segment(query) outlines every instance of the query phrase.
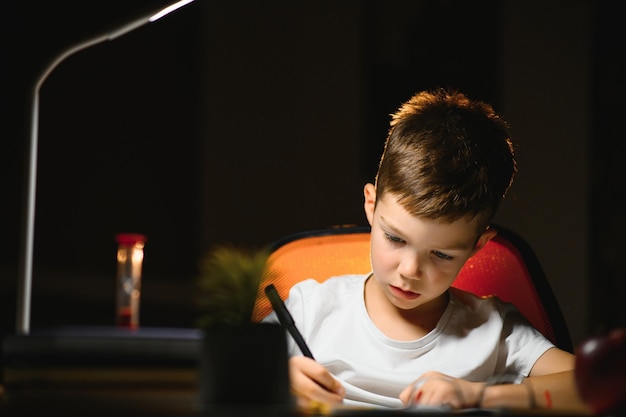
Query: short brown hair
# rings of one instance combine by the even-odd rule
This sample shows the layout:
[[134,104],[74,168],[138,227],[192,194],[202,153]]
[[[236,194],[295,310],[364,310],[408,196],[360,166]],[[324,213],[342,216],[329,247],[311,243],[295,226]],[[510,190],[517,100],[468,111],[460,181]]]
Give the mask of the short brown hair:
[[386,193],[393,193],[404,208],[414,216],[453,221],[466,216],[480,216],[479,227],[486,227],[493,218],[501,200],[506,194],[517,170],[513,147],[508,131],[508,125],[486,102],[472,100],[458,91],[439,90],[419,92],[401,106],[397,112],[392,114],[391,125],[376,178],[377,202]]

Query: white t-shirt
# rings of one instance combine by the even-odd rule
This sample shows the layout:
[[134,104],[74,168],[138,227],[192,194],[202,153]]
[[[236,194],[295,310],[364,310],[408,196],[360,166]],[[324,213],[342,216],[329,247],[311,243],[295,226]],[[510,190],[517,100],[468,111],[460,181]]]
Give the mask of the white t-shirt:
[[[472,381],[482,381],[491,375],[509,373],[527,376],[535,362],[543,353],[554,345],[530,325],[512,304],[503,302],[495,297],[482,298],[455,288],[450,288],[450,302],[435,328],[422,338],[411,341],[398,341],[386,337],[369,318],[364,301],[364,283],[369,275],[347,275],[330,278],[322,283],[309,279],[294,285],[285,303],[316,360],[323,365],[342,383],[346,390],[346,405],[372,405],[397,408],[403,407],[398,394],[426,371],[433,370],[452,376]],[[290,356],[302,354],[290,336],[288,340]],[[278,322],[273,312],[264,321]]]

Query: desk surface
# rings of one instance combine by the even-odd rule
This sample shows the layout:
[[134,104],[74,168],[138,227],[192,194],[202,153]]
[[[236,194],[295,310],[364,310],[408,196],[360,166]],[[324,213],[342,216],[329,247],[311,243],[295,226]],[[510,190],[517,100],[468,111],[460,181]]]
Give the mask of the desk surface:
[[[492,410],[470,409],[465,410],[427,409],[395,409],[352,407],[337,408],[324,413],[304,413],[287,406],[259,405],[244,407],[207,407],[202,405],[198,393],[197,363],[202,333],[192,329],[143,329],[138,332],[121,331],[117,329],[64,328],[23,337],[19,336],[6,337],[3,342],[4,357],[3,382],[12,381],[13,385],[0,386],[0,417],[53,415],[89,417],[106,416],[231,417],[307,417],[311,416],[350,417],[395,417],[401,415],[430,416],[484,415],[497,416],[576,416],[556,410],[520,410],[502,409]],[[137,364],[138,354],[141,358],[141,367],[128,367],[128,363]],[[106,366],[94,368],[92,364],[106,362]],[[72,379],[72,372],[80,372],[82,376]],[[89,379],[83,378],[87,372]]]
[[68,417],[101,417],[123,417],[127,416],[138,417],[266,417],[406,417],[433,416],[437,417],[468,416],[498,416],[527,417],[542,416],[575,417],[584,415],[553,410],[503,409],[474,409],[454,410],[431,408],[390,409],[382,408],[348,407],[335,409],[322,413],[304,412],[285,405],[277,406],[264,404],[245,406],[202,406],[193,392],[156,391],[152,390],[139,396],[135,393],[125,396],[118,393],[112,395],[101,391],[98,395],[86,396],[45,396],[31,391],[31,395],[20,397],[19,401],[11,402],[5,397],[0,397],[0,416],[7,417],[53,415]]

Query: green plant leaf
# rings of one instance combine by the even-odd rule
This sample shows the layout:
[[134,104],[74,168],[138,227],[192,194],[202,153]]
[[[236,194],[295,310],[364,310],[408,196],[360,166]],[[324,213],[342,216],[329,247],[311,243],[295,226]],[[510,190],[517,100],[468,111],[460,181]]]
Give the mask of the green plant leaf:
[[269,256],[269,251],[265,249],[256,250],[237,247],[230,245],[219,245],[214,247],[201,259],[199,275],[197,279],[197,297],[196,302],[199,312],[199,316],[195,324],[201,328],[205,328],[217,325],[236,325],[249,323],[251,318],[259,288],[264,278]]

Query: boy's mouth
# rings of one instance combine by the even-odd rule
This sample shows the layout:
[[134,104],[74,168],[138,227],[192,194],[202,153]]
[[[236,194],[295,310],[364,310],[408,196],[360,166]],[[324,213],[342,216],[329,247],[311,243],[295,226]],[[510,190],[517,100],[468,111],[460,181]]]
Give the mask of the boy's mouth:
[[408,300],[412,300],[416,299],[421,296],[420,295],[419,293],[414,293],[416,292],[402,290],[401,288],[391,285],[390,286],[391,292],[396,296],[403,299]]

